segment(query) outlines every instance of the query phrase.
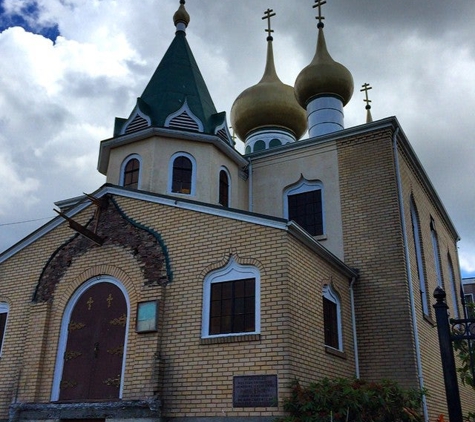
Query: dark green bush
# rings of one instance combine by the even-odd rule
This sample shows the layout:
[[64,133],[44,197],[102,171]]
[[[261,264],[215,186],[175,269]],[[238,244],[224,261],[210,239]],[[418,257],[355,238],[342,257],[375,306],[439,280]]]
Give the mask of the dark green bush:
[[342,422],[397,422],[422,421],[421,408],[423,391],[413,389],[402,389],[397,383],[390,381],[384,381],[380,383],[369,382],[353,379],[338,379],[332,380],[325,378],[318,382],[312,383],[307,387],[303,387],[297,380],[292,385],[291,395],[284,403],[284,409],[290,415],[280,419],[280,422],[321,422],[325,421]]

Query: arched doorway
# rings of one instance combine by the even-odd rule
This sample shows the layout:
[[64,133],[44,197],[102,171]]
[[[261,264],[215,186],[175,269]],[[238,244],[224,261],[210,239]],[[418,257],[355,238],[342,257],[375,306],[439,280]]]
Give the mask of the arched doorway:
[[62,401],[118,400],[121,396],[121,391],[125,353],[126,337],[128,322],[129,307],[124,287],[114,279],[104,277],[84,284],[73,296],[68,304],[63,319],[60,343],[58,354],[52,399]]

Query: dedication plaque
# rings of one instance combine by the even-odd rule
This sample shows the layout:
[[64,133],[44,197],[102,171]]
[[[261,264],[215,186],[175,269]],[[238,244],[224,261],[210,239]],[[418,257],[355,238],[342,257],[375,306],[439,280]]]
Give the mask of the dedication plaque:
[[277,375],[258,375],[256,376],[235,376],[233,380],[233,407],[278,407],[277,379]]

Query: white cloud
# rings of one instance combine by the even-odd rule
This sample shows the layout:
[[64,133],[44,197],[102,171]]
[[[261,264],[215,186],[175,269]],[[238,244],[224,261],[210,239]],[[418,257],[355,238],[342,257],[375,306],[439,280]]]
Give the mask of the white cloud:
[[[112,135],[114,117],[127,117],[174,36],[172,18],[179,1],[143,0],[139,4],[131,0],[23,0],[4,0],[3,6],[7,12],[21,12],[22,7],[35,3],[39,10],[32,27],[58,26],[61,35],[55,42],[13,27],[0,34],[2,65],[0,72],[0,189],[9,191],[0,199],[1,223],[50,216],[54,201],[92,191],[105,181],[96,169],[99,141]],[[372,113],[375,119],[396,115],[433,182],[463,239],[460,245],[460,262],[465,274],[475,274],[475,225],[471,210],[475,208],[473,184],[475,173],[473,169],[475,121],[472,116],[475,105],[475,46],[475,28],[467,17],[475,13],[475,2],[461,2],[456,9],[443,0],[432,0],[430,8],[413,1],[335,0],[325,6],[325,34],[331,55],[351,70],[355,81],[355,94],[345,110],[346,126],[364,124],[365,112],[360,86],[367,81],[371,84]],[[275,60],[278,74],[285,83],[292,84],[300,69],[309,63],[315,51],[316,26],[311,2],[290,2],[286,0],[239,2],[232,0],[186,2],[191,19],[187,37],[218,110],[229,113],[233,101],[242,90],[258,82],[264,70],[266,44],[262,12],[270,6],[277,14],[273,21]],[[33,228],[24,226],[0,226],[0,249],[4,249]]]

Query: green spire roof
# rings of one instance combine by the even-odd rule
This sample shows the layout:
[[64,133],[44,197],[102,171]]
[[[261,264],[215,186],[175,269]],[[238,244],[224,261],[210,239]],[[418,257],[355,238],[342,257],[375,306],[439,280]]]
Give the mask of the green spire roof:
[[151,108],[152,114],[151,118],[160,126],[164,125],[165,120],[170,114],[179,110],[186,100],[190,109],[201,121],[205,127],[205,132],[209,132],[208,121],[217,112],[206,85],[187,41],[185,32],[177,31],[175,38],[168,49],[141,97]]
[[[134,125],[140,129],[150,126],[157,127],[178,127],[170,123],[170,119],[185,112],[191,125],[188,129],[215,135],[217,128],[225,123],[224,113],[218,114],[197,64],[187,41],[185,31],[177,30],[175,37],[146,87],[141,97],[137,99],[137,104],[128,120],[116,118],[115,135],[132,132],[129,127]],[[196,119],[200,122],[195,124]]]

